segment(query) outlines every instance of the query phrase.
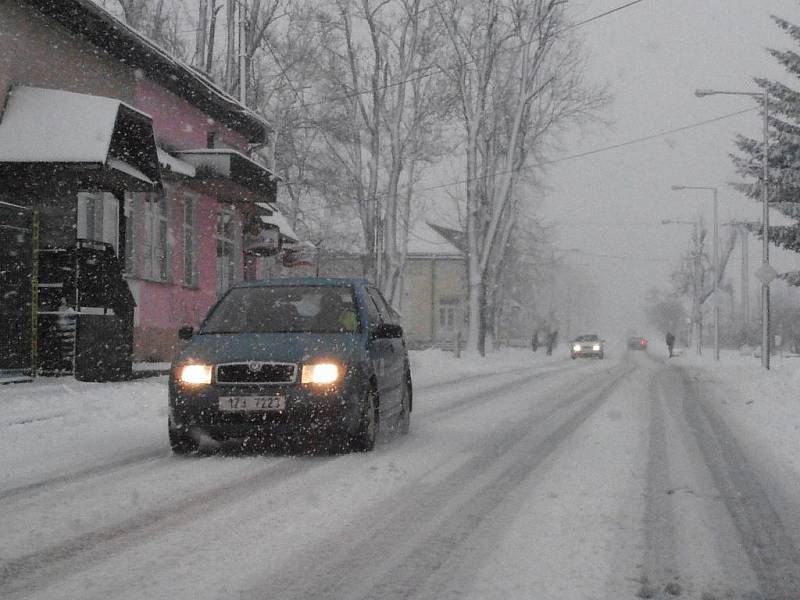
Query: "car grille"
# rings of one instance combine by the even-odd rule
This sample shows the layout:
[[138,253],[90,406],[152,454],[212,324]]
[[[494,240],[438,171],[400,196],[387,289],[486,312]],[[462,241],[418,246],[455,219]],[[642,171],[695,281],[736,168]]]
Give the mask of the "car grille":
[[269,384],[292,383],[296,380],[297,366],[291,363],[279,363],[251,361],[247,363],[234,363],[218,365],[216,381],[221,384]]

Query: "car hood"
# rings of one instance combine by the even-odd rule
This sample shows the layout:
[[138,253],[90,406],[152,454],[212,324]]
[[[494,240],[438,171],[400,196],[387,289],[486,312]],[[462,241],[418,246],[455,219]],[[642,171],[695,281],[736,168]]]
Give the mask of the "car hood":
[[305,333],[292,333],[268,334],[262,333],[238,334],[205,334],[195,335],[174,361],[174,364],[185,362],[201,362],[213,364],[250,361],[302,363],[325,357],[347,361],[356,355],[360,346],[361,336],[353,334]]

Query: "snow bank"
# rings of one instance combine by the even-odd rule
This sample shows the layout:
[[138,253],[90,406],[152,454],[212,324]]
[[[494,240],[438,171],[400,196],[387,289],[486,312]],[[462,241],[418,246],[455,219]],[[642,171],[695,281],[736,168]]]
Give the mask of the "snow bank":
[[726,399],[721,401],[719,407],[727,417],[731,425],[741,434],[740,438],[752,442],[762,451],[771,454],[773,459],[784,468],[790,468],[800,482],[800,454],[797,450],[800,434],[800,356],[775,356],[771,362],[771,368],[768,372],[761,368],[759,359],[752,356],[741,356],[735,351],[722,351],[719,363],[713,360],[713,354],[710,350],[700,358],[691,352],[674,360],[680,364],[693,368],[702,379],[722,386],[726,393]]

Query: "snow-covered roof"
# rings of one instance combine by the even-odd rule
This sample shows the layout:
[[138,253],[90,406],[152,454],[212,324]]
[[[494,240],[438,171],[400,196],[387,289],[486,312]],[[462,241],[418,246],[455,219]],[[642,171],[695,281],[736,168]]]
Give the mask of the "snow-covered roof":
[[296,234],[286,218],[279,211],[275,211],[271,216],[264,215],[259,218],[264,223],[273,225],[277,227],[284,238],[296,242],[301,238]]
[[150,185],[155,185],[156,183],[149,178],[139,169],[127,162],[114,158],[109,158],[107,162],[108,166],[120,172],[140,180]]
[[456,247],[433,229],[425,221],[417,223],[409,232],[408,244],[407,255],[427,255],[461,257],[464,255]]
[[159,162],[161,165],[162,169],[181,175],[188,177],[196,177],[196,168],[192,165],[172,155],[158,146],[157,151]]
[[106,163],[119,109],[123,106],[149,120],[150,117],[116,99],[57,90],[20,86],[15,86],[10,93],[8,102],[0,124],[0,162]]

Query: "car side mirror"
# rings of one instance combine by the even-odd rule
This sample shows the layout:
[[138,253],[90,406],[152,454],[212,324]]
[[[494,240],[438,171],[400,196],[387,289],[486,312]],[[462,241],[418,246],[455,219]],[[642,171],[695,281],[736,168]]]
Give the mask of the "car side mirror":
[[194,333],[194,327],[186,325],[179,328],[178,332],[178,336],[180,340],[189,340],[193,337]]
[[400,338],[403,336],[403,328],[399,325],[386,323],[382,323],[372,329],[371,336],[373,339]]

